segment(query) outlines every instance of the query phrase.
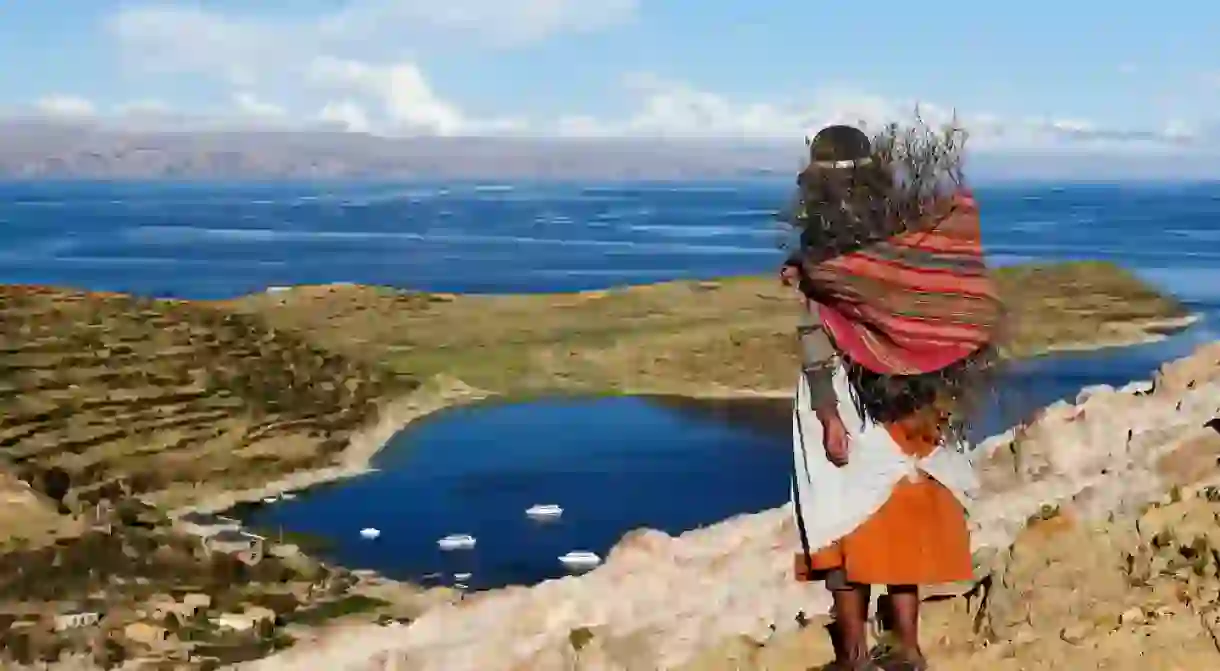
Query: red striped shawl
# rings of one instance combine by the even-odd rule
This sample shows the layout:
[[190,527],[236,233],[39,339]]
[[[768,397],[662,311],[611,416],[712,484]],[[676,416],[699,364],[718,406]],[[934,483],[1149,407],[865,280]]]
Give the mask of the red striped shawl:
[[1000,317],[1000,303],[983,258],[978,207],[971,195],[962,192],[927,225],[816,264],[805,264],[805,271],[816,292],[822,321],[838,348],[867,370],[886,375],[913,375],[938,371],[975,353],[990,341]]

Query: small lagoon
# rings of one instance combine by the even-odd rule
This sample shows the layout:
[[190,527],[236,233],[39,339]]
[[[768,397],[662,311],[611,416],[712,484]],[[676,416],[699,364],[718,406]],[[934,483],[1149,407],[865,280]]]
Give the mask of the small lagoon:
[[[372,568],[392,577],[417,581],[432,573],[473,573],[467,583],[478,588],[531,583],[565,573],[557,558],[570,550],[590,550],[603,554],[628,530],[646,525],[675,533],[743,512],[758,511],[781,504],[786,496],[785,475],[790,452],[781,436],[667,407],[667,403],[626,396],[580,399],[554,399],[520,403],[490,403],[444,411],[400,433],[375,459],[378,472],[304,493],[294,499],[255,509],[245,520],[257,527],[319,535],[334,543],[328,557],[347,567]],[[440,552],[435,541],[454,532],[474,535],[479,543],[473,552]],[[565,509],[560,520],[542,523],[528,519],[524,510],[537,503],[557,503]],[[361,540],[358,529],[372,526],[382,531],[376,541]]]
[[[401,432],[375,459],[378,472],[304,492],[292,500],[252,508],[242,516],[255,527],[322,537],[330,543],[321,555],[346,567],[373,569],[393,578],[435,584],[453,584],[453,574],[472,573],[461,581],[474,589],[534,583],[566,574],[557,557],[575,549],[605,554],[627,531],[646,526],[675,534],[739,515],[785,504],[790,458],[787,399],[702,400],[667,397],[546,398],[520,403],[495,402],[444,411]],[[1018,365],[1005,377],[1005,407],[987,417],[983,433],[997,433],[1016,417],[1094,384],[1121,385],[1132,379],[1147,378],[1161,362],[1184,356],[1214,335],[1208,321],[1162,343],[1087,353],[1052,356]],[[440,552],[435,540],[452,533],[472,534],[479,541],[473,551]],[[558,521],[540,523],[527,518],[524,510],[537,503],[561,505],[565,511]],[[382,532],[376,540],[361,539],[360,528],[375,527]]]

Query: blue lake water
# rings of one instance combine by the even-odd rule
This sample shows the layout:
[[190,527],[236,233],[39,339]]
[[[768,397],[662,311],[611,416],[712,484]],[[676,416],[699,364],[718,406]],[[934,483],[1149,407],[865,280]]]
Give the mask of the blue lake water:
[[[444,412],[397,436],[375,460],[378,472],[309,492],[296,499],[251,509],[242,517],[263,529],[281,529],[319,535],[333,542],[324,554],[345,566],[371,568],[390,576],[417,581],[436,572],[445,575],[439,582],[452,582],[452,573],[472,572],[472,588],[529,584],[566,573],[556,558],[571,550],[591,550],[604,555],[627,531],[645,526],[676,534],[744,512],[756,512],[784,504],[791,461],[788,404],[782,400],[743,409],[745,403],[676,405],[653,399],[606,397],[591,399],[552,399],[524,403],[475,406]],[[1162,361],[1188,353],[1197,342],[1197,331],[1160,344],[1040,360],[1012,371],[1005,385],[1015,402],[1003,415],[1011,418],[1073,394],[1087,384],[1120,384],[1145,376]],[[479,539],[475,552],[440,552],[434,541],[451,533],[468,533]],[[524,515],[525,508],[538,503],[558,503],[566,510],[558,523],[536,524]],[[371,525],[383,533],[375,542],[359,539],[358,530]],[[997,415],[984,430],[985,435],[1004,428]]]
[[[677,278],[774,271],[780,237],[769,213],[783,206],[789,190],[785,182],[754,182],[707,184],[514,184],[492,189],[460,184],[211,184],[47,183],[0,184],[0,282],[63,284],[164,296],[217,298],[286,284],[349,281],[444,291],[505,292],[575,290]],[[398,436],[376,460],[381,472],[304,494],[295,500],[255,510],[248,518],[256,524],[329,536],[336,542],[330,556],[348,565],[375,568],[397,577],[472,571],[476,587],[532,582],[563,573],[555,557],[575,548],[604,552],[627,530],[646,525],[673,533],[784,502],[789,454],[783,408],[734,410],[633,398],[598,398],[480,406],[445,412]],[[1114,351],[1045,358],[1018,367],[1005,382],[1013,404],[1007,418],[1095,383],[1121,384],[1216,337],[1220,311],[1220,185],[1009,185],[978,187],[992,262],[1094,258],[1118,261],[1182,298],[1207,317],[1203,323],[1163,343]],[[449,533],[470,533],[480,539],[476,552],[444,557],[434,540]],[[561,522],[544,527],[528,522],[523,510],[534,503],[559,503],[567,509]],[[362,541],[356,532],[367,525],[383,530],[377,541]]]
[[[632,397],[594,400],[555,400],[464,408],[447,412],[398,437],[375,462],[381,471],[254,512],[245,518],[266,529],[303,530],[338,541],[331,554],[340,564],[375,568],[391,576],[416,579],[433,572],[473,572],[472,586],[530,583],[564,573],[556,558],[570,550],[589,549],[604,553],[626,530],[646,526],[678,532],[739,513],[774,506],[783,498],[785,469],[791,453],[776,437],[725,423],[696,419]],[[479,539],[475,552],[440,553],[434,541],[450,533],[468,533]],[[529,520],[523,511],[536,503],[558,503],[566,509],[558,523],[537,524]],[[359,539],[356,532],[365,525],[379,528],[383,535],[373,543]]]
[[[770,213],[784,206],[791,192],[787,180],[730,183],[620,184],[515,184],[496,189],[460,184],[251,184],[46,182],[0,184],[0,282],[64,284],[179,297],[217,297],[256,291],[270,285],[348,281],[458,292],[554,291],[773,270],[779,236]],[[1168,185],[982,185],[977,190],[984,208],[986,244],[995,263],[1036,259],[1101,258],[1127,263],[1174,288],[1201,284],[1220,260],[1219,183]],[[1208,297],[1220,298],[1219,286]]]

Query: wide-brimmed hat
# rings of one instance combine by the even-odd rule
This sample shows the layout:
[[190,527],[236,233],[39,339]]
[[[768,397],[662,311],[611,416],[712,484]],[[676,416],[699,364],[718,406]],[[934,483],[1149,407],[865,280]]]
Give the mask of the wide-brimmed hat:
[[830,170],[853,168],[869,165],[872,161],[872,144],[868,136],[858,128],[847,125],[831,125],[820,130],[808,143],[810,151],[810,168]]

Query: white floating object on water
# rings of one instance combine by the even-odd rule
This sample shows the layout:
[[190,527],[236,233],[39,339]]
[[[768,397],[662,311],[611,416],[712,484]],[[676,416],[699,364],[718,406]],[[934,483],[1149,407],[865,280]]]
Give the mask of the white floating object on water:
[[442,551],[465,550],[473,549],[476,544],[476,540],[473,536],[466,534],[453,534],[437,540],[437,545]]
[[296,495],[292,493],[285,493],[279,497],[283,500],[291,500],[296,498]]
[[563,514],[563,508],[555,504],[538,504],[530,507],[526,511],[526,515],[531,518],[537,520],[544,520],[555,519],[559,517]]
[[596,553],[585,551],[573,551],[559,557],[559,561],[566,567],[572,570],[586,570],[591,569],[600,564],[602,560]]
[[381,533],[379,529],[373,528],[367,528],[361,529],[359,533],[362,538],[371,540],[379,537]]
[[262,498],[262,502],[267,504],[274,503],[279,499],[275,496],[268,496]]
[[462,591],[469,589],[468,585],[461,583],[455,583],[454,588],[458,590],[464,590]]
[[453,577],[455,581],[467,581],[472,577],[472,573],[466,572],[461,573],[454,573]]

